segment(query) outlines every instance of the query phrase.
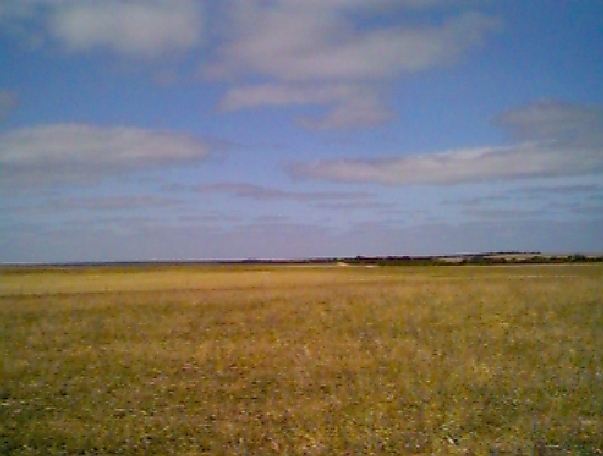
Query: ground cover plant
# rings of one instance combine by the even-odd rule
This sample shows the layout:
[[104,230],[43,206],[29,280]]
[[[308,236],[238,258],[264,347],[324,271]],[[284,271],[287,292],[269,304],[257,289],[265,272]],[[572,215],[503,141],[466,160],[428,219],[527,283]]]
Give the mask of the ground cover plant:
[[146,268],[5,269],[0,271],[0,453],[5,454],[446,454],[602,454],[603,439],[603,267],[599,265],[513,267],[350,267],[238,266]]

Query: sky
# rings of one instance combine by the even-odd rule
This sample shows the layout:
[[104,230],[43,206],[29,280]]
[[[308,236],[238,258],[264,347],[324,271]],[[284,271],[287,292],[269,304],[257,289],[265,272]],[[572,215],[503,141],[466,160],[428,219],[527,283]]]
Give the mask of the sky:
[[395,255],[437,255],[484,251],[603,252],[603,2],[596,0],[107,0],[0,0],[0,263],[323,257]]

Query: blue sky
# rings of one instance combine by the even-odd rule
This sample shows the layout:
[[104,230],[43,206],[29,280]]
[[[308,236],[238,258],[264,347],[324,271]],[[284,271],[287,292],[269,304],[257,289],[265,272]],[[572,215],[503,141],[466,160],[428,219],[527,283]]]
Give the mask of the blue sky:
[[553,252],[603,252],[603,3],[599,1],[485,0],[55,0],[0,0],[0,262],[114,261],[199,258],[253,258],[376,255],[424,255],[497,250],[537,250]]

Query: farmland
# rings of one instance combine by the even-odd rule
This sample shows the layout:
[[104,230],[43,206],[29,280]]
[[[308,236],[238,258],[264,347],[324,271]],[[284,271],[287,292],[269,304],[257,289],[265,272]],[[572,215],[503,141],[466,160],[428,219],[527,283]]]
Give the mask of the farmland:
[[4,361],[0,373],[0,454],[310,454],[601,454],[603,444],[603,265],[578,265],[383,267],[291,266],[253,265],[58,268],[0,268],[0,352]]

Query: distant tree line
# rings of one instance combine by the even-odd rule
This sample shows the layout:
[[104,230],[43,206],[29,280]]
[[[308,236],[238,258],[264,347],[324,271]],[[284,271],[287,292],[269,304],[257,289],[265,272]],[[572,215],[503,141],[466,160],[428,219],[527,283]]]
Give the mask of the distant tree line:
[[451,265],[493,265],[516,264],[538,264],[561,263],[586,263],[603,262],[603,256],[589,256],[581,254],[563,255],[544,255],[540,252],[502,252],[491,252],[453,256],[386,256],[382,257],[360,256],[348,258],[337,258],[332,260],[337,262],[352,265],[397,266],[426,266],[431,265],[436,266]]

